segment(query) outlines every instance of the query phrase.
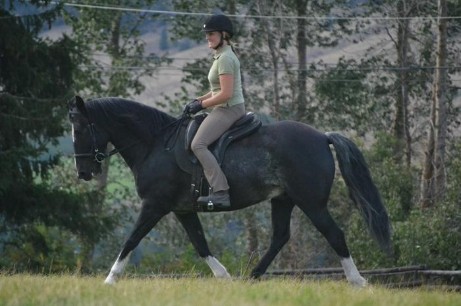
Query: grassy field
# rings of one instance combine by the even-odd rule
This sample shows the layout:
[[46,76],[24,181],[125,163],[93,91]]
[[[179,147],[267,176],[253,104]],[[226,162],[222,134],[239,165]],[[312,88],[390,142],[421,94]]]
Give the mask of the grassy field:
[[235,306],[250,305],[303,305],[328,306],[367,305],[380,306],[403,305],[408,306],[461,305],[461,294],[440,289],[436,290],[421,289],[388,289],[377,286],[370,286],[365,289],[353,288],[344,282],[322,281],[306,281],[290,279],[274,279],[255,282],[243,280],[224,281],[211,278],[184,278],[180,279],[166,278],[123,278],[114,286],[103,285],[103,277],[85,277],[64,275],[60,276],[14,275],[0,275],[0,305],[45,305],[49,306],[58,305],[126,305],[130,306],[145,305],[214,305],[231,305]]

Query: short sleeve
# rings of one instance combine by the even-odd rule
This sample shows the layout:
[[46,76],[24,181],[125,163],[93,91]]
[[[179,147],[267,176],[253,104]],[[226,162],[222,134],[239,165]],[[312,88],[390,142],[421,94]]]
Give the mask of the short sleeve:
[[219,58],[218,73],[219,75],[226,74],[232,74],[233,76],[235,69],[235,64],[231,57],[227,56],[222,56]]

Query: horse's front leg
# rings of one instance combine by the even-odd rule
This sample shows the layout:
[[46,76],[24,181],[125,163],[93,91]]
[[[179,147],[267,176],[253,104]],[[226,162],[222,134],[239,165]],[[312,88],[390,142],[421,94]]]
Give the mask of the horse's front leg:
[[105,280],[105,284],[114,284],[123,271],[129,259],[130,254],[139,243],[150,231],[158,222],[161,218],[165,216],[168,212],[154,205],[150,201],[143,201],[142,208],[134,227],[129,237],[125,243],[117,259],[113,265],[108,276]]
[[186,231],[191,242],[198,253],[200,257],[204,258],[206,262],[212,271],[215,277],[220,278],[231,278],[225,267],[214,257],[212,255],[209,249],[203,230],[203,228],[199,219],[197,213],[176,213],[175,215],[183,226]]

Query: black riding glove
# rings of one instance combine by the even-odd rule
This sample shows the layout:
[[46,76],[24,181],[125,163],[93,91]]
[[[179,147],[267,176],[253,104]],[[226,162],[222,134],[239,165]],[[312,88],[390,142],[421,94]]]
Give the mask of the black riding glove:
[[204,109],[202,105],[202,101],[195,99],[194,100],[188,103],[185,108],[184,112],[188,114],[195,114]]

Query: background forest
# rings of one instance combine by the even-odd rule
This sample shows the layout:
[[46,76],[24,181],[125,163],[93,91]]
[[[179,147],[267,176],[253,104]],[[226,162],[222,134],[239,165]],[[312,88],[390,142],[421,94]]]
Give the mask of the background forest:
[[[341,177],[336,180],[329,205],[336,220],[344,232],[359,269],[419,264],[436,269],[461,269],[461,130],[460,126],[461,86],[460,68],[461,0],[338,0],[334,1],[288,0],[284,1],[266,0],[243,1],[235,0],[122,0],[72,1],[2,0],[0,4],[0,269],[10,271],[55,272],[70,271],[94,273],[107,270],[115,258],[136,216],[139,205],[131,175],[121,159],[114,155],[105,165],[103,175],[91,183],[77,181],[70,148],[70,126],[67,120],[67,101],[77,93],[85,97],[117,96],[130,98],[178,115],[184,104],[207,90],[207,74],[210,64],[210,54],[200,29],[205,19],[212,13],[225,13],[234,21],[236,49],[241,62],[246,105],[266,122],[285,119],[301,121],[324,131],[338,131],[352,138],[362,149],[391,218],[395,254],[390,258],[381,253],[366,231],[364,223],[349,199]],[[271,234],[270,212],[268,202],[237,212],[200,215],[212,251],[232,274],[245,275],[268,247]],[[166,216],[133,253],[131,267],[147,273],[209,272],[195,252],[174,216]],[[339,266],[338,258],[302,213],[293,212],[291,239],[269,269],[288,269]]]

